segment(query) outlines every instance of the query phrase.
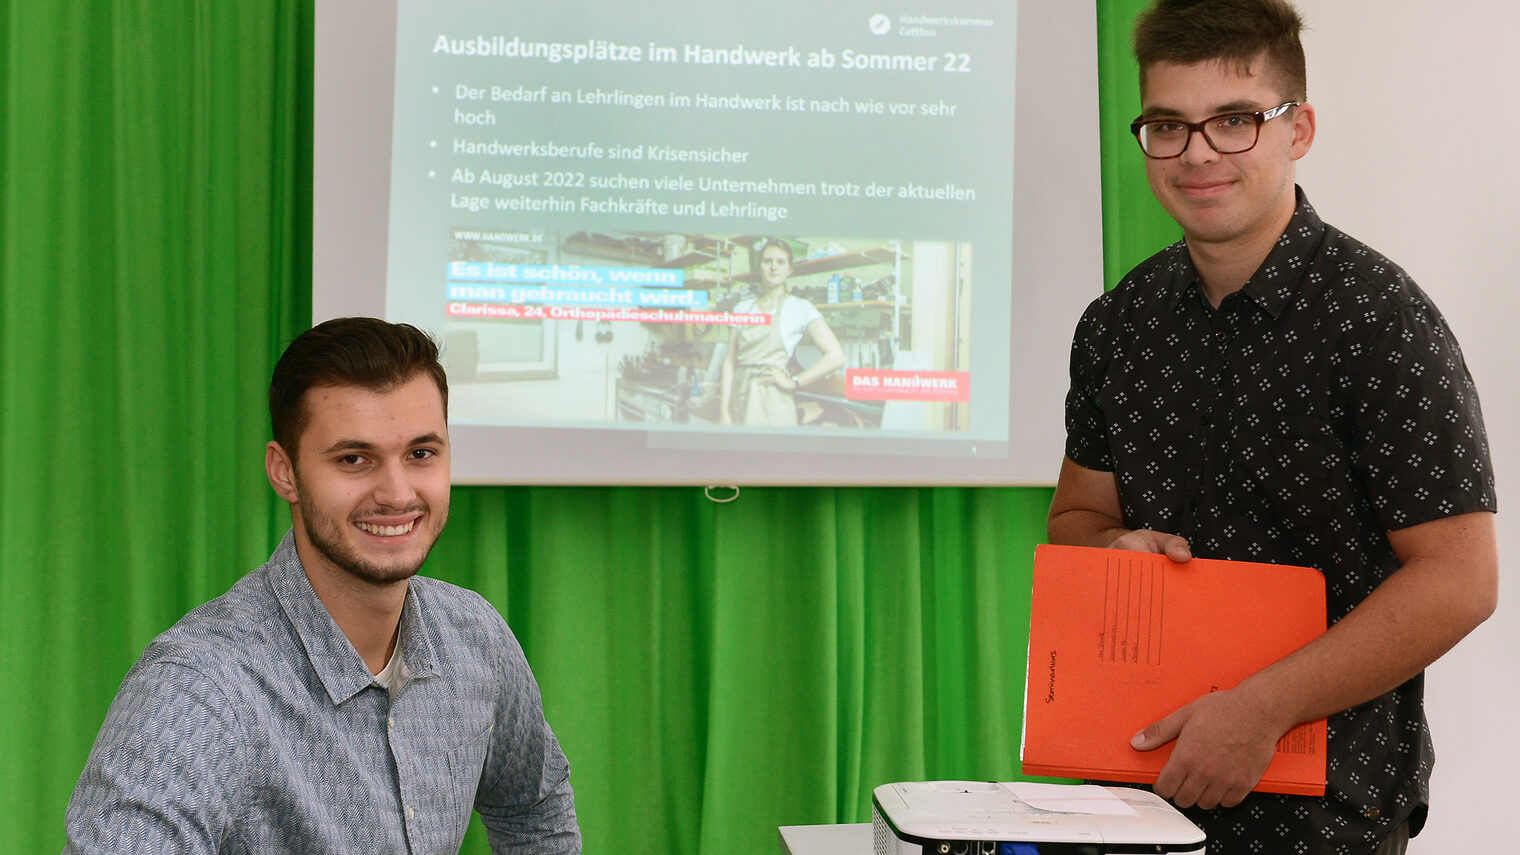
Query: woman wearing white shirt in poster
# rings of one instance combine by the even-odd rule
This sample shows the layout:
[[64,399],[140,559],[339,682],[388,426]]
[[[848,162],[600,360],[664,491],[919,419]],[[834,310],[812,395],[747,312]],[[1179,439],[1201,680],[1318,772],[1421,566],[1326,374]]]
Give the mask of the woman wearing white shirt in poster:
[[[739,302],[733,312],[770,315],[771,323],[764,326],[732,326],[727,353],[721,367],[720,422],[726,424],[796,426],[798,422],[794,391],[839,369],[844,363],[843,350],[830,327],[810,301],[788,294],[786,284],[793,271],[793,252],[786,242],[771,237],[762,243],[759,253],[760,293]],[[787,364],[804,334],[823,353],[817,362],[795,375],[788,372]]]

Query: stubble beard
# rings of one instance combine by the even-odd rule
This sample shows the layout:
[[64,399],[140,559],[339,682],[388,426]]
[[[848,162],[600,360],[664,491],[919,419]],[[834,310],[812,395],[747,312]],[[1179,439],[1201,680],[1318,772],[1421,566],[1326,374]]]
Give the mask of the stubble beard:
[[[1207,206],[1194,210],[1175,186],[1168,189],[1177,196],[1176,211],[1163,200],[1163,206],[1174,221],[1182,227],[1185,236],[1190,243],[1209,244],[1223,244],[1264,235],[1268,227],[1275,227],[1278,216],[1280,200],[1293,200],[1282,203],[1291,211],[1295,206],[1294,179],[1292,171],[1285,171],[1274,179],[1272,188],[1267,198],[1272,201],[1259,208],[1247,207],[1224,219],[1212,220]],[[1155,193],[1159,201],[1161,194]]]
[[340,523],[333,518],[303,503],[301,507],[307,538],[318,553],[334,565],[360,580],[378,586],[383,586],[406,580],[417,574],[428,555],[441,529],[441,521],[435,523],[433,515],[425,504],[411,507],[405,511],[421,511],[425,514],[416,524],[429,526],[417,536],[427,538],[415,563],[381,565],[365,560],[345,541],[343,526],[352,526],[351,520]]

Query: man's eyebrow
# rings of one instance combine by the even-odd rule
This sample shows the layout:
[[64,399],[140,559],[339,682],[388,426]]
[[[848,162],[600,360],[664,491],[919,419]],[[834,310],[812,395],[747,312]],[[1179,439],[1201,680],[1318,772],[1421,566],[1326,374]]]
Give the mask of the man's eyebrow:
[[[1238,100],[1214,106],[1204,119],[1223,114],[1238,113],[1250,113],[1269,108],[1258,107],[1254,102],[1247,100]],[[1184,118],[1184,112],[1164,105],[1152,105],[1144,109],[1139,117],[1140,122],[1160,118]]]
[[[328,455],[341,452],[375,452],[379,450],[379,446],[374,443],[358,439],[347,438],[338,440],[323,450],[321,454]],[[430,432],[414,438],[408,443],[408,447],[414,447],[422,445],[447,445],[447,440],[441,435],[435,432]]]
[[323,450],[322,454],[326,455],[342,451],[374,451],[379,448],[373,443],[356,439],[340,439],[335,442]]

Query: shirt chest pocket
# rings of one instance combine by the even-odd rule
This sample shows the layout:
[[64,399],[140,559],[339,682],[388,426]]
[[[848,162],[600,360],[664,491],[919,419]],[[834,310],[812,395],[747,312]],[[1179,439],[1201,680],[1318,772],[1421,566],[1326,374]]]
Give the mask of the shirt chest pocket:
[[483,731],[466,736],[441,754],[439,787],[444,797],[444,813],[452,820],[444,822],[450,833],[448,851],[457,851],[466,830],[483,769],[494,727],[488,724]]
[[1299,529],[1318,525],[1343,513],[1352,499],[1349,453],[1330,423],[1315,417],[1289,417],[1257,427],[1239,427],[1232,432],[1231,463],[1237,488],[1256,506],[1270,515],[1271,521],[1290,529]]

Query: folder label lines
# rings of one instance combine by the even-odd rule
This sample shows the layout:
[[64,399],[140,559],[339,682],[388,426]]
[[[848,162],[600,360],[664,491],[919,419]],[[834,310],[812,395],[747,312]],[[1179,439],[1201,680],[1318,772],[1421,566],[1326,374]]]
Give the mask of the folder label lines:
[[1165,583],[1166,575],[1159,563],[1138,554],[1134,557],[1112,558],[1107,559],[1103,607],[1104,611],[1098,639],[1099,661],[1108,663],[1153,666],[1161,665]]

